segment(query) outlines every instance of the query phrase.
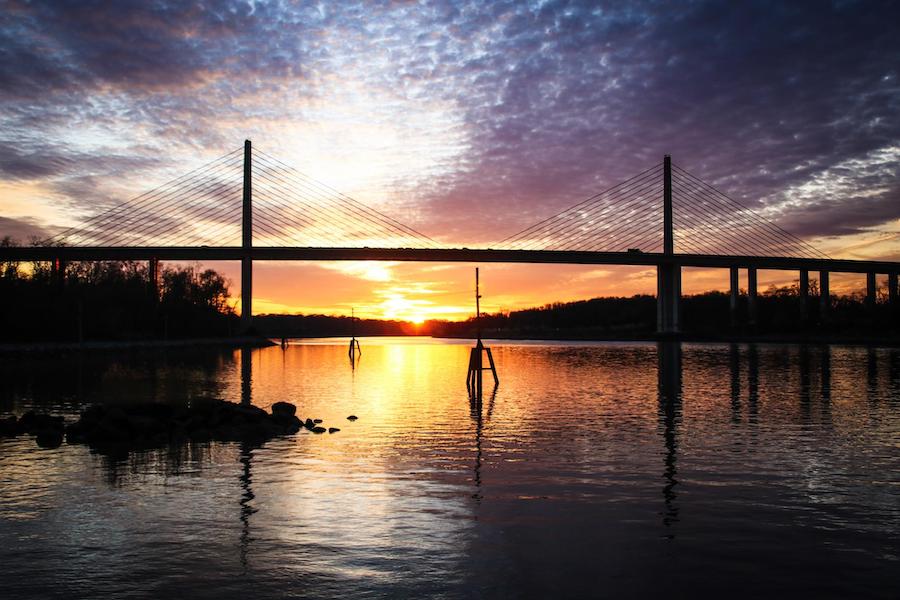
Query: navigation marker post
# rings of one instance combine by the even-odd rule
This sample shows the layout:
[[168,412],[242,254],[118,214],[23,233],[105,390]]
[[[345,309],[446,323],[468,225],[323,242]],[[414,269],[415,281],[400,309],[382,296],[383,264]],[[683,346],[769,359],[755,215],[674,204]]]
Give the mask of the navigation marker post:
[[350,340],[348,353],[352,363],[357,353],[361,356],[361,351],[360,346],[358,341],[355,337],[355,308],[351,308],[351,340]]
[[[476,346],[471,349],[467,378],[467,385],[470,395],[474,396],[476,400],[480,402],[483,392],[482,372],[487,369],[491,370],[495,383],[495,387],[499,384],[499,380],[490,348],[483,345],[481,337],[480,314],[480,304],[479,269],[477,266],[475,272],[476,286],[475,290],[476,308],[476,329],[477,337]],[[483,355],[486,351],[489,363],[489,367],[483,367]]]

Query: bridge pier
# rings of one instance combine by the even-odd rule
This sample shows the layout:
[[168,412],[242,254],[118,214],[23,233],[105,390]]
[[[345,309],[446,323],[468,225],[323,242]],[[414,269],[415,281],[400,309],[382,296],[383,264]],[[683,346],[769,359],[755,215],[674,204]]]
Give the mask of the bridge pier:
[[892,307],[896,309],[898,305],[898,273],[889,273],[888,278],[888,293],[889,303]]
[[[657,334],[676,334],[680,332],[680,320],[679,309],[681,290],[681,266],[669,260],[657,264]],[[672,170],[671,159],[670,155],[665,155],[663,165],[663,188],[664,244],[663,253],[667,258],[674,256],[674,238],[672,192]]]
[[148,263],[148,281],[152,297],[154,301],[159,299],[159,260],[155,258],[151,258]]
[[732,328],[737,328],[739,324],[739,315],[738,311],[740,290],[739,292],[739,267],[733,265],[730,269],[730,302],[729,306],[730,310],[730,322]]
[[829,279],[829,271],[820,271],[819,285],[820,291],[820,321],[824,322],[828,319],[831,305]]
[[748,282],[748,323],[751,328],[757,325],[758,308],[757,295],[757,269],[752,267],[747,268]]
[[872,310],[875,308],[876,302],[876,289],[877,291],[876,273],[870,271],[867,275],[867,283],[865,303],[867,309]]
[[66,261],[60,258],[54,258],[51,264],[51,277],[53,284],[58,290],[62,290],[65,284]]
[[799,278],[799,290],[801,314],[801,318],[803,322],[808,321],[809,313],[809,272],[806,270],[801,270]]
[[676,334],[680,332],[680,309],[681,283],[681,270],[680,266],[668,263],[657,266],[657,332],[661,334]]

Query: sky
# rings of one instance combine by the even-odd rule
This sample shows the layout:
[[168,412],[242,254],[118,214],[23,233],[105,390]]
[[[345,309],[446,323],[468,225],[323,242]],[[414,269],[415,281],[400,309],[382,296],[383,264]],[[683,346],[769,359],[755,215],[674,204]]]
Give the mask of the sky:
[[[663,155],[833,257],[900,259],[900,4],[892,2],[320,2],[0,1],[0,234],[24,240],[48,237],[240,147],[249,138],[254,147],[447,246],[490,245],[661,162]],[[315,312],[413,319],[468,317],[471,313],[472,265],[377,263],[259,263],[255,272],[255,312]],[[656,291],[653,269],[506,265],[481,265],[486,310],[512,309],[558,301]],[[687,270],[685,293],[727,288],[727,271]],[[765,271],[760,285],[790,283],[797,274]],[[835,292],[864,285],[859,276],[833,279]],[[210,265],[225,272],[239,293],[239,268],[226,263]]]

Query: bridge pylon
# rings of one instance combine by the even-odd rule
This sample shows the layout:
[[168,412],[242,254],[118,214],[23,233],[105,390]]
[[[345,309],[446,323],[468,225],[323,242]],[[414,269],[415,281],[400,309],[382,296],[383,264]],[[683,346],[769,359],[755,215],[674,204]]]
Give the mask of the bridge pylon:
[[[680,329],[681,266],[672,261],[663,262],[657,266],[657,333],[665,335],[678,334]],[[663,256],[669,258],[674,257],[674,235],[672,193],[672,165],[670,155],[665,155],[663,163],[663,200],[664,234]]]
[[244,141],[242,208],[242,221],[241,225],[242,235],[241,282],[241,332],[248,332],[252,325],[252,258],[251,254],[253,237],[252,226],[252,156],[251,141],[248,139]]

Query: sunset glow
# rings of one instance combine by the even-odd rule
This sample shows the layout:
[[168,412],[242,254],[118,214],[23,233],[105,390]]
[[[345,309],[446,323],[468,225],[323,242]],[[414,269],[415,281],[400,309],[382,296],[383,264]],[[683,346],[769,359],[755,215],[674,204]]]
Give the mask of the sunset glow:
[[[734,52],[702,54],[685,34],[653,7],[565,8],[546,3],[418,7],[412,4],[266,5],[230,7],[226,26],[213,11],[163,13],[152,7],[110,8],[96,29],[85,10],[12,3],[5,28],[21,40],[42,40],[48,50],[11,62],[0,121],[7,136],[0,150],[0,232],[24,243],[60,232],[253,140],[255,148],[448,247],[487,247],[659,162],[663,154],[834,258],[900,259],[896,103],[877,100],[896,96],[898,79],[886,38],[863,34],[842,40],[843,62],[859,68],[830,67],[816,42],[773,63],[759,63],[742,27],[725,24]],[[361,315],[411,320],[462,319],[472,314],[472,265],[342,263],[257,265],[256,312],[348,314],[355,306]],[[647,269],[494,265],[484,268],[486,312],[599,296],[655,293],[654,274]],[[682,286],[687,294],[727,287],[727,275],[717,271],[689,271]],[[819,24],[829,39],[845,34],[845,16],[830,15]],[[796,273],[762,272],[760,286],[791,284]],[[233,302],[239,302],[240,280],[237,264],[216,264],[232,282]],[[333,223],[315,243],[341,246],[340,223]],[[786,11],[772,30],[807,31]],[[858,278],[835,275],[832,291],[859,289]],[[186,230],[202,232],[216,224],[199,218],[180,222]],[[283,245],[276,232],[257,230],[256,244]],[[392,242],[362,232],[352,240],[363,247]],[[214,243],[239,243],[238,222]],[[105,44],[116,43],[122,54],[114,63],[103,58]],[[706,86],[711,76],[692,67],[699,63],[729,85]],[[259,201],[282,201],[261,183]],[[701,9],[684,7],[682,17],[704,19]],[[647,39],[624,35],[632,27],[646,31]],[[221,202],[240,203],[238,189]],[[308,207],[297,205],[297,220],[308,214]],[[683,104],[668,107],[673,91]],[[669,39],[665,52],[653,39]],[[810,74],[829,71],[827,82]]]

